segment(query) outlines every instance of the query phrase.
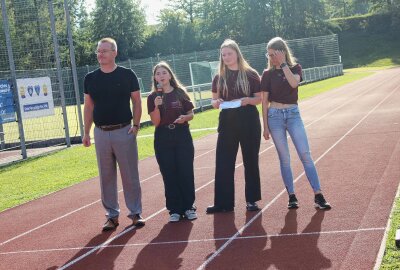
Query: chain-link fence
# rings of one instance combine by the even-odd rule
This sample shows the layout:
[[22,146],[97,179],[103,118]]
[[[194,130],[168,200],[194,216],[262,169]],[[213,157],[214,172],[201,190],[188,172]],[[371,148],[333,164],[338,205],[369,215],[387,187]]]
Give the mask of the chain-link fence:
[[[11,160],[32,156],[34,152],[42,152],[59,146],[64,147],[80,140],[83,129],[81,108],[83,101],[83,82],[85,74],[98,68],[94,66],[75,67],[71,33],[69,29],[69,15],[66,0],[35,0],[31,1],[17,0],[0,0],[2,13],[2,33],[0,30],[0,165],[3,159]],[[192,82],[189,64],[195,62],[214,62],[219,60],[219,49],[175,55],[160,56],[143,59],[131,59],[117,64],[132,68],[139,78],[144,99],[151,90],[152,68],[161,60],[168,62],[178,77],[191,93],[197,108],[209,104],[211,76],[208,83],[197,84]],[[303,68],[305,81],[309,82],[335,76],[342,75],[337,35],[331,35],[287,41]],[[266,65],[265,44],[241,46],[242,52],[250,64],[261,74]],[[14,101],[13,112],[6,115],[15,115],[15,119],[1,118],[6,110],[2,101],[1,87],[7,88],[3,83],[8,81],[8,87]],[[24,104],[30,99],[41,98],[43,99],[32,104]],[[49,85],[37,82],[47,78],[51,81]],[[142,121],[149,120],[148,114],[144,113]],[[48,114],[42,115],[42,111],[48,110]],[[43,106],[46,102],[51,105]],[[29,82],[23,84],[24,79]]]
[[2,19],[1,24],[3,29],[0,41],[0,79],[4,90],[0,98],[0,111],[3,104],[7,88],[12,93],[15,105],[14,109],[15,119],[8,119],[0,118],[1,144],[0,160],[12,156],[16,159],[23,158],[38,152],[47,151],[58,146],[68,146],[81,135],[80,107],[79,94],[77,76],[73,76],[71,60],[73,52],[70,47],[72,43],[68,21],[69,17],[68,10],[64,5],[66,1],[57,1],[37,0],[31,1],[15,0],[9,1],[1,0]]
[[[121,65],[132,68],[143,81],[144,86],[143,93],[151,90],[151,78],[153,66],[160,61],[164,61],[168,62],[178,77],[184,85],[192,86],[191,76],[189,68],[189,64],[195,62],[213,62],[219,60],[219,49],[176,55],[161,56],[144,59],[130,60],[119,63]],[[327,36],[314,37],[294,40],[289,40],[288,43],[298,61],[302,66],[304,70],[317,67],[334,66],[341,67],[338,39],[337,35],[329,35]],[[243,54],[246,59],[250,64],[254,68],[261,74],[267,65],[265,53],[266,53],[266,43],[244,46],[240,47]],[[317,72],[316,74],[306,78],[315,78],[306,82],[309,82],[339,75],[342,73],[323,73],[326,75]],[[87,71],[98,67],[87,67],[86,70]],[[315,72],[309,71],[310,74]]]

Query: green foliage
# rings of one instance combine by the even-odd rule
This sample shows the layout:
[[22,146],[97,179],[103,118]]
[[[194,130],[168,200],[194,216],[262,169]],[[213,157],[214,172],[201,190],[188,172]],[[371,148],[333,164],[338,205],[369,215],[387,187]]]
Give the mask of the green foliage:
[[325,0],[325,9],[327,14],[329,18],[338,18],[364,14],[368,13],[369,10],[372,4],[370,0]]
[[75,56],[77,66],[83,66],[95,63],[95,57],[93,57],[93,43],[96,42],[91,40],[92,36],[91,31],[91,22],[88,14],[86,8],[84,0],[78,0],[81,2],[71,8],[72,32],[74,44]]
[[[15,65],[17,70],[51,68],[55,67],[54,58],[54,46],[50,28],[49,2],[53,4],[56,31],[59,41],[59,48],[62,63],[66,63],[69,59],[69,53],[67,39],[67,33],[63,1],[29,0],[22,1],[12,0],[7,0],[5,7],[7,13],[12,47]],[[84,5],[84,0],[73,0],[68,1],[73,33],[75,37],[82,32],[82,22],[87,16]],[[4,71],[9,70],[8,57],[6,52],[5,35],[3,29],[3,20],[0,21],[0,46],[4,49],[0,51],[0,71]],[[74,44],[78,48],[83,45],[79,41]],[[86,56],[86,51],[82,53]],[[82,54],[77,54],[78,58]]]
[[195,19],[195,18],[200,11],[201,13],[201,8],[200,8],[202,1],[194,0],[176,0],[170,2],[170,7],[171,5],[172,10],[181,10],[185,12],[191,24],[193,24]]
[[368,33],[358,33],[344,32],[339,34],[339,43],[343,64],[345,68],[352,67],[371,66],[394,65],[400,65],[400,37],[388,34],[376,34],[372,35]]
[[342,32],[353,32],[376,33],[388,32],[391,28],[390,14],[384,13],[386,14],[372,14],[358,15],[350,17],[342,18],[337,18],[330,20],[333,24],[338,25]]
[[[53,49],[50,28],[50,22],[48,8],[48,3],[45,1],[29,0],[22,3],[20,1],[12,0],[6,5],[8,14],[11,42],[12,44],[16,69],[24,69],[29,68],[33,69],[46,68],[48,64],[45,59],[53,58],[54,47]],[[60,10],[56,7],[54,7],[54,13],[57,14]]]
[[[69,0],[77,66],[96,64],[96,59],[93,55],[97,41],[101,38],[108,36],[115,38],[119,49],[118,61],[134,58],[154,57],[159,53],[163,55],[184,53],[199,50],[216,49],[227,38],[235,39],[241,45],[256,44],[266,42],[272,37],[281,36],[286,39],[292,39],[336,33],[389,33],[394,36],[400,36],[400,1],[386,0],[184,0],[170,0],[168,8],[160,12],[160,24],[156,26],[146,26],[144,11],[139,0],[96,0],[95,8],[90,15],[86,13],[85,0]],[[50,31],[47,0],[7,0],[6,4],[9,18],[16,69],[32,69],[47,68],[54,63],[54,51]],[[57,24],[57,32],[60,38],[60,50],[63,63],[67,63],[69,56],[68,47],[65,41],[66,33],[63,6],[60,1],[53,1]],[[0,70],[9,70],[8,61],[5,53],[0,53]],[[5,41],[4,33],[0,30],[0,40]],[[0,44],[5,48],[5,42]]]
[[172,54],[183,53],[183,39],[186,28],[190,27],[190,25],[185,17],[185,14],[181,11],[175,11],[171,9],[165,9],[160,13],[160,18],[161,22],[157,30],[152,33],[145,45],[146,49],[150,52],[150,55],[154,55],[157,53],[164,54]]
[[[171,6],[174,10],[167,9],[161,12],[159,29],[148,38],[142,55],[151,56],[158,52],[163,54],[167,52],[187,52],[199,49],[204,50],[218,48],[225,38],[230,38],[236,40],[242,45],[254,44],[266,42],[274,36],[282,36],[287,39],[304,37],[330,33],[325,17],[323,1],[299,0],[205,0],[200,1],[182,0],[171,0]],[[165,42],[164,36],[168,36],[174,42]],[[153,44],[162,42],[162,47]],[[177,41],[182,42],[180,46],[175,45]],[[179,15],[180,19],[174,19]],[[165,17],[166,11],[169,16]]]
[[[144,10],[140,6],[140,0],[96,0],[96,6],[92,14],[93,19],[92,24],[92,40],[97,41],[105,37],[112,37],[117,41],[118,49],[118,60],[126,60],[128,56],[132,55],[143,46],[145,35],[145,19]],[[95,49],[95,44],[93,44],[93,52]]]

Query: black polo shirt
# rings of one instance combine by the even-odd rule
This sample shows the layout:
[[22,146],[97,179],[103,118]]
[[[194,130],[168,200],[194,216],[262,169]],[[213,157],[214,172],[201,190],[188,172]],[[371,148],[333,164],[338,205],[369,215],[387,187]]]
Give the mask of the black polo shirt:
[[90,95],[94,102],[93,120],[96,126],[119,124],[129,122],[132,120],[132,113],[130,105],[131,93],[140,89],[136,74],[130,69],[124,67],[118,66],[113,72],[107,73],[102,72],[100,68],[89,73],[85,76],[84,85],[84,93]]

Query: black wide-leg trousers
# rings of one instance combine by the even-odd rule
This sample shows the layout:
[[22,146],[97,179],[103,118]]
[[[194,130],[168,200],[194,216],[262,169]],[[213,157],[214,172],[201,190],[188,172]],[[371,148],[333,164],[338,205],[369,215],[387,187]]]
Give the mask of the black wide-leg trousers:
[[223,109],[220,113],[219,117],[218,136],[216,154],[215,192],[214,205],[223,208],[230,208],[234,207],[234,179],[235,165],[239,144],[241,147],[245,172],[245,196],[247,202],[255,202],[261,200],[259,161],[259,153],[261,138],[261,127],[258,110],[255,106],[248,105],[242,107],[231,109]]

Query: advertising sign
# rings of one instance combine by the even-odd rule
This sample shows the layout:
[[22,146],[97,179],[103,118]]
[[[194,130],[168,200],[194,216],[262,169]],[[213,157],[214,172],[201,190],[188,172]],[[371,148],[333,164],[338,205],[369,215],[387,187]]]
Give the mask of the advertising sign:
[[52,115],[54,115],[54,105],[51,86],[51,82],[49,77],[40,77],[36,78],[17,79],[18,93],[19,101],[20,103],[21,115],[23,119],[30,118],[34,118]]
[[13,100],[13,96],[10,83],[6,80],[0,80],[0,124],[6,123],[9,122],[14,122],[16,121],[14,104]]

